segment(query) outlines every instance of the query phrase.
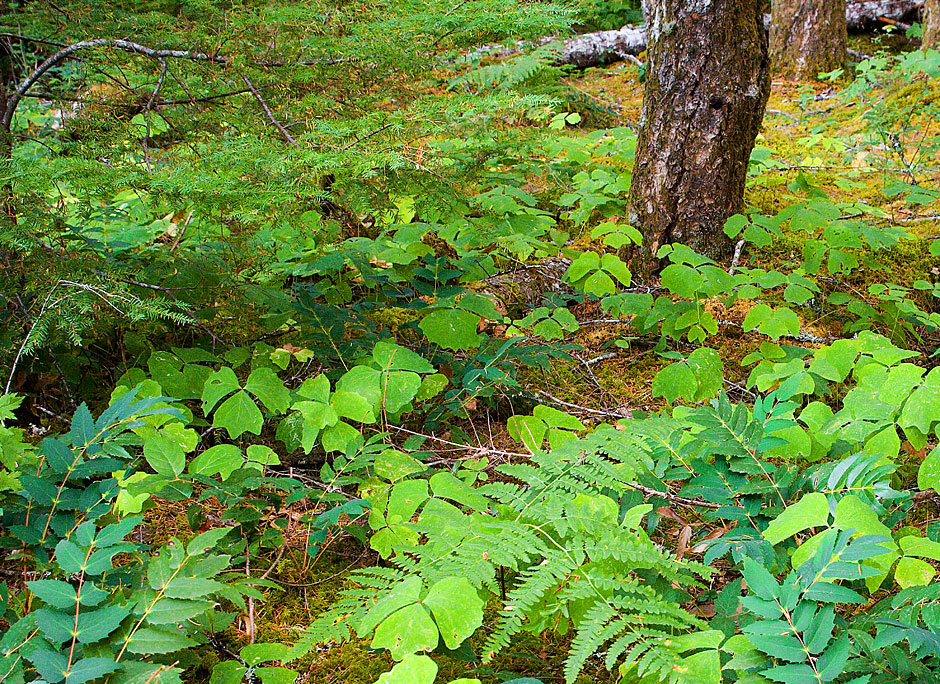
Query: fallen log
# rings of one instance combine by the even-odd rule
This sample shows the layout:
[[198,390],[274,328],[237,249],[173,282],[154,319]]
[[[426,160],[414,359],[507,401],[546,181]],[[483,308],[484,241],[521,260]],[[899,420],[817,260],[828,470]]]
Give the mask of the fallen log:
[[[646,27],[628,25],[616,30],[602,31],[580,35],[565,41],[556,63],[582,68],[605,65],[635,57],[646,49]],[[918,18],[922,3],[909,0],[861,0],[848,3],[846,12],[847,26],[850,33],[867,33],[889,24],[905,29]],[[769,28],[770,14],[765,16],[765,23]]]

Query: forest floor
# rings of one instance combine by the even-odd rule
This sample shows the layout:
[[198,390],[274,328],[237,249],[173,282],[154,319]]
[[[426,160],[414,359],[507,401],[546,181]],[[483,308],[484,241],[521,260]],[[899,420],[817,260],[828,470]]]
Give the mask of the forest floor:
[[[884,172],[877,158],[891,158],[892,151],[860,140],[871,108],[860,103],[842,101],[837,91],[844,83],[801,84],[775,80],[758,146],[772,151],[772,162],[749,180],[746,202],[764,213],[773,213],[787,204],[787,185],[803,173],[838,201],[859,200],[885,211],[885,224],[903,226],[922,241],[940,238],[940,216],[920,213],[900,200],[884,196],[877,178]],[[572,307],[582,327],[564,342],[581,346],[573,362],[554,362],[548,370],[527,371],[521,379],[525,391],[541,401],[559,406],[589,423],[629,417],[636,411],[655,411],[667,405],[650,392],[652,377],[670,361],[657,356],[644,340],[625,340],[624,325],[609,321],[595,301]],[[348,570],[377,562],[375,554],[341,535],[333,535],[312,560],[305,553],[305,537],[299,533],[291,541],[269,578],[283,586],[255,606],[254,625],[258,640],[293,642],[313,616],[332,605]],[[355,640],[338,647],[322,647],[295,665],[311,683],[371,684],[393,664],[388,654],[371,652],[365,640]],[[729,308],[717,299],[705,303],[723,327],[708,343],[719,350],[724,364],[726,391],[737,401],[753,396],[746,384],[750,369],[740,362],[767,338],[755,332],[744,332],[741,324],[752,303],[739,302]],[[625,63],[568,77],[568,85],[616,114],[610,125],[636,126],[641,111],[642,88],[635,65]],[[512,458],[519,446],[508,434],[504,417],[481,406],[461,428],[461,440],[449,433],[438,435],[438,443],[425,445],[444,459],[488,455],[491,467]],[[472,674],[488,684],[523,674],[547,682],[563,681],[564,638],[532,637],[521,639],[514,650],[498,657],[490,668],[476,667]],[[919,251],[902,249],[893,252],[892,277],[899,284],[909,286],[919,279],[933,280],[937,267]],[[840,334],[840,321],[831,316],[816,316],[810,307],[800,307],[801,332],[809,334],[809,349]],[[564,270],[548,262],[542,269],[521,269],[510,278],[517,293],[558,285]],[[740,263],[770,267],[799,260],[801,245],[783,243],[764,250],[745,249]],[[858,269],[838,286],[864,295],[869,283],[884,281],[884,274]],[[686,512],[669,510],[664,513],[675,518],[660,527],[663,545],[675,548]],[[469,664],[456,653],[453,658],[440,658],[442,681],[467,675]],[[606,672],[599,658],[593,658],[578,683],[617,681],[618,675]],[[936,122],[918,121],[914,115],[905,150]],[[920,161],[917,181],[939,181],[937,164]],[[161,510],[159,524],[165,529],[185,526],[185,506],[179,506],[176,523],[167,519],[171,511]],[[634,284],[656,293],[657,282]],[[447,442],[463,440],[477,446],[462,448]],[[903,100],[903,91],[889,95]],[[706,616],[710,606],[699,606]]]

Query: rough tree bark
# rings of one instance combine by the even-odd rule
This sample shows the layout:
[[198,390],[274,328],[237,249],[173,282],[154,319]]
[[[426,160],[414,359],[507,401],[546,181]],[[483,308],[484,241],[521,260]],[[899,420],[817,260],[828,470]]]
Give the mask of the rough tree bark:
[[926,48],[940,48],[940,0],[925,0],[923,12],[923,30],[922,45]]
[[773,0],[770,33],[770,48],[771,66],[774,73],[782,76],[803,79],[815,79],[819,73],[829,72],[844,66],[848,58],[847,41],[846,0]]
[[722,229],[727,218],[741,210],[748,160],[762,120],[770,88],[768,44],[759,0],[660,0],[650,16],[647,77],[630,196],[630,220],[644,235],[644,256],[640,270],[656,269],[655,254],[661,245],[678,241],[714,259],[726,256],[730,244]]

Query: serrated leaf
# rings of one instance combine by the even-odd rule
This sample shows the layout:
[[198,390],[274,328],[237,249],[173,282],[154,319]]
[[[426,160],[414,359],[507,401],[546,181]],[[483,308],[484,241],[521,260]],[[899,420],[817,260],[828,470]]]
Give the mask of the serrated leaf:
[[144,627],[137,630],[127,641],[127,652],[143,655],[172,653],[193,646],[197,643],[180,631],[151,627]]

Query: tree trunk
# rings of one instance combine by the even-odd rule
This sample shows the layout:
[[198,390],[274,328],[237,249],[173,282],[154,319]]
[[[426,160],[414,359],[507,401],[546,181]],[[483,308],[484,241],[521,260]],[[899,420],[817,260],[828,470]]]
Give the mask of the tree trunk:
[[644,262],[639,269],[656,268],[655,255],[661,245],[678,241],[711,258],[727,256],[730,244],[723,231],[725,220],[742,209],[748,159],[762,120],[770,88],[768,43],[759,0],[658,0],[650,17],[647,77],[630,196],[630,222],[644,234]]
[[925,0],[923,12],[923,31],[922,44],[924,48],[929,48],[940,49],[940,0]]
[[770,53],[773,72],[782,76],[803,79],[815,79],[819,73],[829,72],[844,66],[847,60],[846,0],[773,0],[770,33]]

